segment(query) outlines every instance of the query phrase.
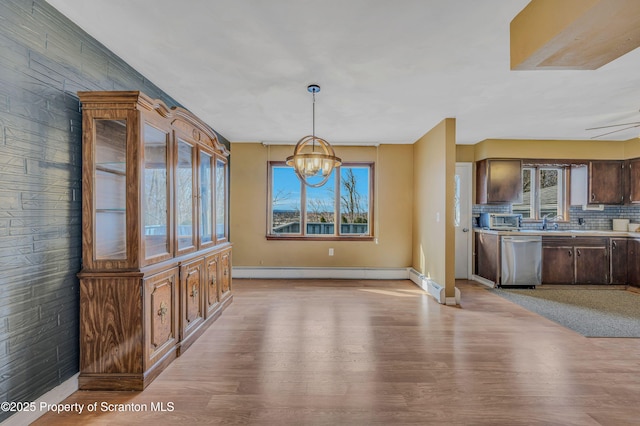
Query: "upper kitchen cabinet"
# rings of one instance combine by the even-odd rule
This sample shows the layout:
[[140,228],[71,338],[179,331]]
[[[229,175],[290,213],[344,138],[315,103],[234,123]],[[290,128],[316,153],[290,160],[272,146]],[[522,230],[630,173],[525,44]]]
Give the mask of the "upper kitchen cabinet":
[[518,159],[487,159],[476,162],[476,200],[477,204],[506,203],[522,203],[522,161]]
[[629,191],[629,197],[627,201],[630,203],[640,203],[640,158],[636,158],[628,161]]
[[599,160],[595,161],[589,161],[588,192],[588,204],[622,204],[624,201],[624,162],[619,160]]

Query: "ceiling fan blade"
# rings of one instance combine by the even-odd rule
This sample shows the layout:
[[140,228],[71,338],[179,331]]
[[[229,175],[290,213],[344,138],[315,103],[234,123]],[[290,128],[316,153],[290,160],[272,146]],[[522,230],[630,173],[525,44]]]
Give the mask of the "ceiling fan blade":
[[[590,138],[593,139],[594,139],[611,134],[638,127],[640,127],[640,123],[627,127],[622,129],[618,129],[605,133],[592,137]],[[630,123],[628,124],[633,124],[631,123]]]
[[[608,128],[615,127],[623,126],[636,125],[640,125],[640,122],[629,122],[631,123],[626,123],[616,124],[604,126],[595,127],[584,129],[587,130],[592,130]],[[634,127],[636,126],[631,126]]]

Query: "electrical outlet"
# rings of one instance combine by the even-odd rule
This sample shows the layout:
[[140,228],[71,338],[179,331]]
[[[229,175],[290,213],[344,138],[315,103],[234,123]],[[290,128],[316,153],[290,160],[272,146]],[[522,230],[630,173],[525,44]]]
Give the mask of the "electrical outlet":
[[333,248],[329,248],[329,252],[328,254],[329,256],[333,256],[334,254],[334,250]]

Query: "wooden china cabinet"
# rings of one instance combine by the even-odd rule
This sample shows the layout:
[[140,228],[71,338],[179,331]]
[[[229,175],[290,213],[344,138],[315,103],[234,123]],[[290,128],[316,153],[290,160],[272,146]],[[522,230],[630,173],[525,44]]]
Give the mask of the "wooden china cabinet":
[[211,128],[183,108],[171,108],[136,91],[121,92],[79,92],[83,115],[83,232],[82,236],[83,264],[80,274],[80,389],[107,390],[142,390],[210,325],[232,301],[231,284],[231,245],[228,240],[228,151],[218,140]]

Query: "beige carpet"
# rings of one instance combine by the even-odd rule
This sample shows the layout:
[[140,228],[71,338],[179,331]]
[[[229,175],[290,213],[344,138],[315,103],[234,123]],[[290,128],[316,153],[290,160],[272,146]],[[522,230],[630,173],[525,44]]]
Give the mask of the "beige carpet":
[[494,293],[519,305],[526,309],[552,320],[587,337],[625,337],[640,338],[640,294],[623,290],[595,289],[525,289],[489,289]]

